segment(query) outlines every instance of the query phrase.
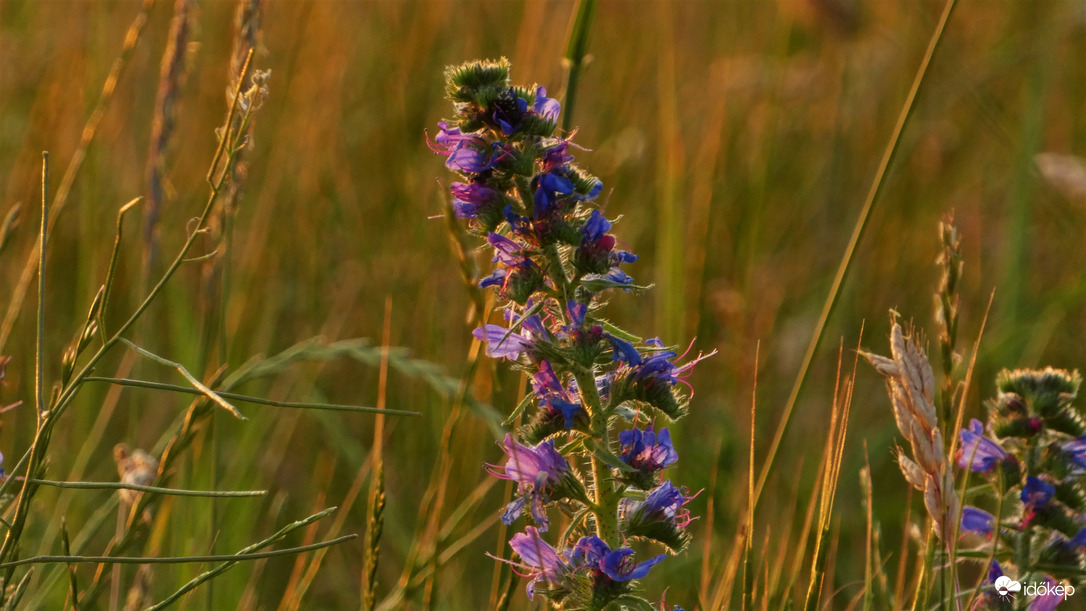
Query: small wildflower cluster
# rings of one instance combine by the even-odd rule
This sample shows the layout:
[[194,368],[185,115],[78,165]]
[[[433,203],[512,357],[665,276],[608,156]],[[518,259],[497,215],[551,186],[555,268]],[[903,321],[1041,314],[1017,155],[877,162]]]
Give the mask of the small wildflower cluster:
[[[529,374],[532,386],[528,421],[500,444],[507,458],[504,464],[486,465],[491,475],[517,483],[516,496],[500,516],[510,526],[526,513],[534,524],[508,541],[520,561],[512,563],[530,577],[528,596],[542,595],[561,608],[601,609],[614,601],[646,608],[650,603],[633,595],[633,584],[668,555],[643,556],[645,546],[629,547],[635,541],[652,542],[675,554],[689,543],[690,512],[685,506],[696,496],[660,476],[663,469],[679,460],[668,430],[650,424],[658,416],[672,422],[686,413],[688,397],[684,380],[702,356],[679,366],[679,355],[655,339],[644,341],[605,322],[598,313],[609,291],[640,288],[621,267],[638,259],[620,246],[611,231],[612,223],[593,204],[603,184],[574,164],[572,135],[556,135],[560,106],[543,87],[511,87],[507,60],[470,62],[446,71],[447,92],[454,104],[455,119],[442,123],[430,146],[461,179],[451,185],[453,212],[492,249],[495,270],[478,284],[496,291],[506,324],[485,324],[473,332],[491,357],[506,359]],[[544,541],[558,505],[570,522],[554,544]]]
[[[1034,599],[1029,609],[1052,609],[1065,598],[1056,586],[1068,583],[1076,589],[1086,582],[1086,455],[1086,426],[1081,409],[1073,405],[1082,380],[1078,372],[1051,369],[1002,371],[997,378],[998,395],[988,403],[988,424],[973,419],[961,432],[956,459],[958,467],[984,479],[992,512],[968,505],[962,511],[961,530],[985,537],[985,548],[993,559],[988,571],[991,584],[1013,565],[1018,581],[1050,584],[1046,596]],[[995,592],[985,595],[994,605],[997,601]]]

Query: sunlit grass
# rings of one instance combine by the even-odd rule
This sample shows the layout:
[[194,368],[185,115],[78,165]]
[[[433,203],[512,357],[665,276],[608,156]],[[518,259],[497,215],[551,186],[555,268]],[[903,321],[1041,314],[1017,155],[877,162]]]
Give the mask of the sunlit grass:
[[[648,299],[614,299],[616,324],[663,330],[665,343],[697,335],[697,348],[722,352],[699,368],[691,416],[674,432],[681,451],[676,476],[697,491],[693,546],[646,581],[688,609],[740,601],[744,589],[771,584],[770,609],[789,594],[799,603],[808,592],[811,557],[782,561],[790,543],[817,531],[826,555],[821,600],[841,609],[863,593],[864,573],[880,556],[896,601],[915,592],[917,544],[904,538],[905,520],[924,516],[892,460],[896,431],[879,376],[859,366],[831,518],[823,524],[818,509],[839,359],[850,364],[864,323],[864,347],[884,349],[889,307],[914,318],[936,338],[931,299],[939,277],[937,222],[952,208],[963,239],[959,347],[971,351],[992,289],[996,295],[965,403],[966,418],[979,414],[999,368],[1015,366],[1080,367],[1083,280],[1082,201],[1040,180],[1032,160],[1039,151],[1084,155],[1086,78],[1083,65],[1086,23],[1076,2],[961,4],[931,66],[852,263],[759,501],[753,532],[737,539],[747,518],[751,418],[757,479],[847,244],[944,4],[815,2],[600,2],[592,18],[572,123],[585,150],[574,153],[602,179],[608,217],[624,216],[615,233],[654,265],[632,265],[630,275],[656,285]],[[129,338],[207,382],[220,363],[240,372],[253,355],[271,355],[274,376],[253,374],[234,392],[280,402],[384,407],[423,413],[421,418],[386,420],[383,456],[385,502],[376,602],[403,595],[411,607],[484,608],[505,590],[508,576],[483,554],[506,552],[509,535],[495,520],[507,490],[485,483],[481,464],[500,455],[485,403],[504,417],[519,403],[523,380],[474,356],[469,330],[486,305],[466,291],[444,219],[444,171],[422,137],[447,112],[440,86],[444,66],[479,57],[509,56],[519,76],[561,94],[574,3],[394,2],[269,3],[253,66],[271,70],[269,98],[254,119],[248,174],[232,223],[228,289],[218,312],[209,306],[205,264],[185,264]],[[300,608],[357,608],[362,598],[375,420],[368,414],[261,407],[229,400],[249,419],[240,423],[220,409],[175,466],[173,486],[205,490],[268,490],[261,500],[163,500],[170,524],[149,533],[149,550],[167,557],[235,552],[293,522],[361,494],[338,527],[361,537],[325,552]],[[0,313],[6,311],[34,248],[40,213],[41,151],[50,151],[50,190],[57,198],[140,3],[24,3],[0,6],[0,49],[10,60],[0,72],[0,219],[19,204],[17,221],[0,248]],[[128,57],[52,230],[46,264],[43,377],[45,401],[110,265],[119,208],[146,192],[156,94],[174,3],[157,2]],[[234,2],[201,3],[178,97],[176,130],[165,153],[156,279],[187,238],[208,194],[205,175],[226,110]],[[47,480],[117,481],[113,445],[162,450],[190,406],[191,396],[93,382],[82,388],[53,433]],[[20,555],[60,555],[60,517],[78,554],[99,555],[115,533],[117,495],[111,492],[40,488]],[[25,403],[3,414],[0,444],[8,473],[33,440],[36,291],[31,281],[0,351],[11,357],[0,404]],[[268,558],[236,567],[180,603],[184,609],[237,604],[276,609],[315,557]],[[105,329],[115,332],[142,300],[144,245],[138,206],[125,221]],[[174,370],[118,351],[103,356],[93,375],[184,385]],[[50,609],[62,605],[70,585],[60,563],[36,568],[26,594]],[[155,566],[152,592],[159,601],[209,567]],[[291,547],[335,537],[327,519],[310,534],[287,537]],[[387,386],[379,393],[382,344],[411,350],[390,353]],[[462,267],[485,269],[490,255],[468,251]],[[529,608],[520,583],[511,585],[510,609]],[[870,459],[871,497],[866,508],[859,472]],[[732,552],[748,540],[754,543],[743,584],[743,557]],[[196,257],[222,245],[208,237],[194,245]],[[94,567],[79,567],[77,587],[91,584]],[[381,341],[387,297],[393,303],[387,340]]]

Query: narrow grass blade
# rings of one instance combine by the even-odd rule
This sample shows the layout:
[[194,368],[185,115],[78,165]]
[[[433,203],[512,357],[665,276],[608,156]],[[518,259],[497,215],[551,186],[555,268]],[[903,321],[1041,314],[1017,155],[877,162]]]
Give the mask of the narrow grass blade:
[[596,0],[579,0],[571,26],[566,53],[564,59],[567,71],[562,124],[562,129],[567,132],[571,129],[573,112],[576,101],[576,95],[580,78],[586,62],[589,29],[595,12]]

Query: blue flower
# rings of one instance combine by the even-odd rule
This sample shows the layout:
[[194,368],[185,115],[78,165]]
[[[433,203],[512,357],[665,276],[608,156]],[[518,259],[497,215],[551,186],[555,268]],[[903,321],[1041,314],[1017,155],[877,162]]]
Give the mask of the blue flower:
[[643,472],[654,473],[678,461],[678,455],[672,444],[669,429],[663,428],[657,434],[650,425],[645,431],[636,428],[620,432],[619,436],[620,448],[619,458],[631,466]]
[[1028,476],[1026,485],[1023,487],[1020,498],[1024,505],[1022,523],[1023,527],[1029,524],[1038,510],[1044,507],[1051,500],[1055,493],[1055,488],[1052,484],[1033,476]]
[[1077,532],[1075,536],[1071,538],[1068,542],[1068,546],[1074,548],[1078,548],[1086,545],[1086,526]]
[[1075,465],[1081,469],[1086,469],[1086,435],[1069,441],[1062,444],[1062,449],[1069,454],[1072,461]]
[[633,559],[634,551],[629,548],[622,548],[613,550],[602,540],[597,536],[582,537],[572,551],[571,564],[578,568],[588,567],[594,573],[594,577],[598,580],[604,577],[613,581],[622,582],[644,578],[651,568],[666,558],[666,554],[661,554],[643,562],[635,564]]
[[640,354],[637,350],[631,343],[609,334],[607,338],[612,345],[613,349],[612,360],[623,362],[631,366],[637,366],[641,364],[642,358]]
[[533,219],[545,219],[550,216],[560,195],[568,195],[572,193],[574,188],[572,182],[567,178],[554,173],[543,173],[536,178],[537,184],[534,197],[534,205],[532,213]]
[[974,472],[986,472],[991,470],[1000,462],[1007,459],[1008,455],[999,445],[984,436],[983,426],[979,420],[972,419],[968,428],[960,430],[961,446],[957,453],[957,463],[960,468],[968,468]]
[[967,506],[962,510],[961,527],[961,531],[977,533],[989,537],[993,533],[995,520],[994,516],[987,512],[971,506]]

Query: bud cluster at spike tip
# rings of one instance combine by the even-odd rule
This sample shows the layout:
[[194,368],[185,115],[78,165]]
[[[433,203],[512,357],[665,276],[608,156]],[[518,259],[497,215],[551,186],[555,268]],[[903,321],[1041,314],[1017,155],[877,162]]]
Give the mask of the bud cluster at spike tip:
[[[601,609],[620,597],[626,602],[636,597],[636,582],[670,554],[680,553],[691,539],[687,529],[694,519],[687,506],[697,495],[663,477],[662,471],[680,460],[669,428],[656,425],[657,420],[673,421],[685,415],[693,391],[686,379],[702,355],[686,360],[657,339],[643,340],[606,322],[598,315],[610,292],[642,290],[625,268],[639,259],[611,233],[614,224],[596,204],[604,185],[575,162],[573,135],[558,133],[561,105],[541,85],[517,86],[510,83],[510,63],[505,60],[477,61],[446,69],[446,93],[453,103],[454,117],[441,122],[429,146],[458,177],[449,188],[452,211],[490,254],[493,269],[479,280],[479,288],[494,291],[505,322],[484,323],[473,332],[490,357],[505,360],[528,374],[532,390],[522,425],[500,443],[506,461],[484,466],[492,476],[517,483],[514,497],[500,514],[506,524],[531,521],[508,542],[517,559],[505,560],[529,577],[528,597],[542,596],[562,607]],[[565,515],[586,515],[560,536],[550,526],[559,502]],[[665,553],[645,555],[652,546]],[[635,550],[628,543],[645,542]]]

